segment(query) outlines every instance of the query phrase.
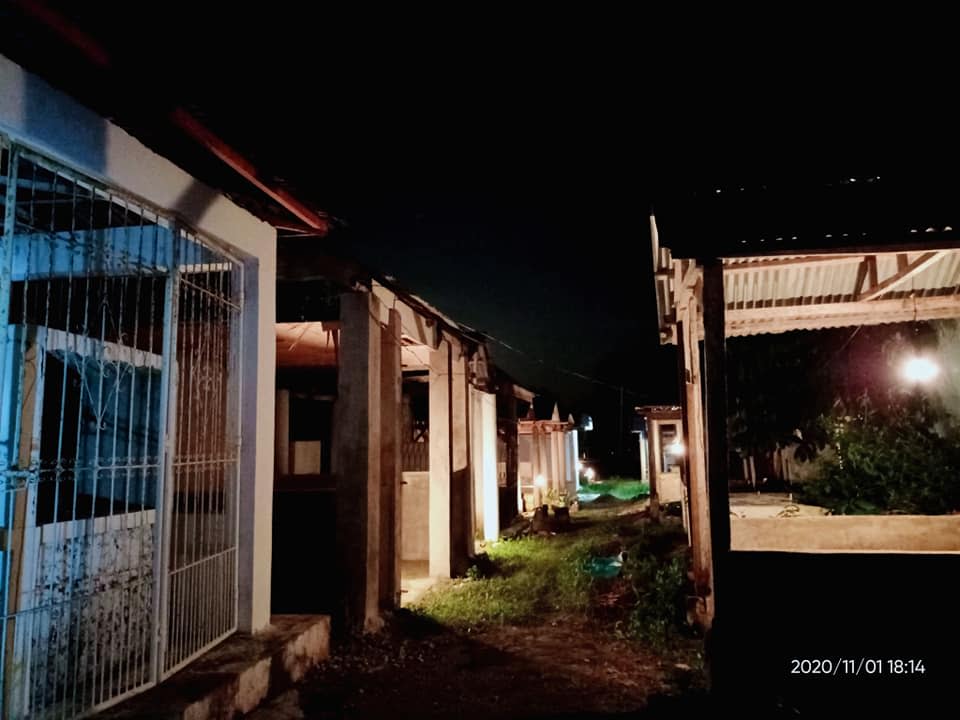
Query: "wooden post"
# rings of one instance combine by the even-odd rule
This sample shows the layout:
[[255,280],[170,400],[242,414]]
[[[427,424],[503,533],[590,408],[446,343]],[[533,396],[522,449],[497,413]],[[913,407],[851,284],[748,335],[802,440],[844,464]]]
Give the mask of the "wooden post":
[[723,286],[723,268],[721,259],[711,259],[704,265],[704,280],[703,295],[706,385],[707,473],[709,491],[712,547],[714,558],[714,585],[716,580],[717,556],[728,551],[730,546],[728,471],[727,403],[726,392],[725,304]]
[[681,314],[682,320],[678,325],[678,350],[683,367],[684,391],[682,395],[683,411],[682,421],[687,447],[687,476],[689,507],[690,534],[692,545],[695,592],[703,601],[703,606],[697,609],[700,622],[708,628],[713,619],[713,594],[709,500],[710,495],[707,483],[703,412],[702,404],[700,355],[697,337],[699,322],[696,297],[690,297]]
[[[32,609],[32,578],[38,545],[38,534],[28,538],[27,528],[36,528],[36,512],[38,477],[31,477],[7,499],[12,505],[6,537],[9,570],[5,610],[8,617],[5,643],[6,651],[4,676],[5,680],[3,707],[29,711],[30,698],[17,698],[17,692],[27,685],[31,654],[26,628],[21,626],[19,613]],[[39,472],[45,360],[45,329],[19,328],[11,336],[15,354],[21,342],[19,333],[28,333],[21,363],[14,361],[10,369],[13,382],[8,391],[16,393],[19,385],[21,396],[19,418],[11,425],[10,448],[17,447],[17,459],[12,465],[20,471]]]
[[722,259],[712,257],[704,263],[703,286],[704,342],[704,355],[706,390],[706,433],[707,481],[709,492],[712,581],[713,618],[707,640],[711,690],[722,700],[729,691],[731,674],[735,670],[730,666],[734,651],[733,641],[726,636],[723,624],[723,567],[730,548],[730,522],[729,515],[727,409],[726,390],[725,305]]

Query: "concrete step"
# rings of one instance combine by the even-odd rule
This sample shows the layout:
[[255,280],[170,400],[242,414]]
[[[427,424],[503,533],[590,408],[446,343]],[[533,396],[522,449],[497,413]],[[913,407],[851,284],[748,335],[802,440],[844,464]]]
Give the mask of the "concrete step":
[[308,671],[329,657],[330,621],[328,616],[308,615],[280,615],[271,617],[271,628],[255,635],[234,635],[158,686],[108,709],[96,716],[105,720],[226,720],[249,713],[266,700],[278,696],[304,677]]

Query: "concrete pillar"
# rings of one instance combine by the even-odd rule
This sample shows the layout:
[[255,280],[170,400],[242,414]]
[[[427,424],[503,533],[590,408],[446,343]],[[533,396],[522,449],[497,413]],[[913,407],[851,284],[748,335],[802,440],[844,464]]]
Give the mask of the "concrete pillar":
[[436,577],[451,577],[451,549],[450,538],[451,516],[450,472],[451,462],[450,433],[450,345],[442,340],[437,349],[431,351],[429,375],[429,458],[430,478],[429,503],[429,574]]
[[290,474],[290,391],[285,389],[278,389],[276,393],[275,442],[275,468],[276,476],[282,476]]
[[470,447],[471,456],[470,460],[472,493],[473,497],[473,526],[480,531],[484,528],[483,476],[482,439],[482,419],[481,392],[471,385],[468,392],[469,400]]
[[342,612],[344,629],[370,631],[379,627],[380,521],[381,401],[380,384],[381,336],[375,297],[368,293],[344,293],[339,300],[341,325],[338,372],[338,392],[334,410],[332,466],[337,488],[337,539],[338,577],[343,598]]
[[641,480],[645,482],[649,485],[649,453],[648,449],[649,427],[649,422],[648,423],[648,427],[644,432],[639,434],[639,438],[641,471]]
[[580,473],[578,469],[579,457],[579,430],[574,429],[571,433],[571,443],[573,460],[572,465],[572,469],[574,477],[574,488],[575,492],[579,492],[580,486]]
[[545,498],[544,496],[551,486],[551,469],[549,446],[550,435],[541,427],[535,426],[534,436],[535,448],[538,459],[538,474],[542,476],[545,482],[541,490],[540,504],[544,502]]
[[576,493],[578,489],[577,456],[577,434],[576,430],[571,430],[564,433],[565,460],[566,470],[566,490],[568,494]]
[[561,430],[554,429],[550,434],[550,446],[552,470],[551,486],[557,494],[564,492],[566,488],[566,460],[565,433]]
[[[265,251],[258,259],[245,262],[244,313],[238,337],[231,338],[231,373],[242,367],[241,381],[244,390],[239,411],[241,437],[238,530],[238,629],[244,632],[256,632],[269,627],[271,584],[273,496],[273,466],[275,462],[273,415],[275,408],[276,366],[276,312],[275,297],[276,277],[275,250]],[[228,415],[236,418],[232,406]],[[243,362],[238,361],[242,352]]]
[[468,356],[456,341],[451,348],[451,512],[451,570],[456,576],[466,572],[469,557],[474,554],[473,499],[470,464],[470,428],[468,408],[469,398]]
[[475,526],[485,541],[495,541],[499,536],[499,490],[497,478],[497,435],[496,398],[495,394],[485,393],[471,388],[475,410],[473,418],[473,472],[475,479]]
[[402,383],[400,314],[395,308],[388,312],[388,326],[381,331],[380,398],[381,445],[380,466],[381,477],[380,496],[380,570],[379,586],[380,604],[385,610],[400,606],[400,534],[402,525],[400,492],[401,488],[401,465]]
[[658,478],[660,466],[660,435],[659,422],[649,417],[647,421],[650,496],[649,505],[650,518],[657,519],[659,515]]

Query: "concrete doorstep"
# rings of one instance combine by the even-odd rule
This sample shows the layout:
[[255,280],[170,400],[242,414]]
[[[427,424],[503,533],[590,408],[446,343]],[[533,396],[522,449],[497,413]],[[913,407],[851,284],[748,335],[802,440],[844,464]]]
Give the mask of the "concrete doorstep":
[[329,657],[330,617],[315,615],[280,615],[271,617],[271,628],[255,635],[234,635],[158,686],[102,712],[96,717],[108,720],[227,720],[247,714],[269,699],[278,696],[304,677],[308,671]]

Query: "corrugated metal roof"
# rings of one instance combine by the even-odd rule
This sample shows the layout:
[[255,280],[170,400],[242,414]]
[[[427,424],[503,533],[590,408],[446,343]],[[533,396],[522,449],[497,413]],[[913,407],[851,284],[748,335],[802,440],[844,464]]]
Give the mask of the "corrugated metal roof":
[[[955,317],[960,317],[960,248],[924,252],[757,256],[724,259],[724,288],[728,337],[801,329],[818,329],[848,325],[875,324]],[[679,276],[696,277],[688,271],[689,261],[674,260],[667,248],[658,248],[655,237],[657,298],[662,341],[674,342],[675,300]]]

